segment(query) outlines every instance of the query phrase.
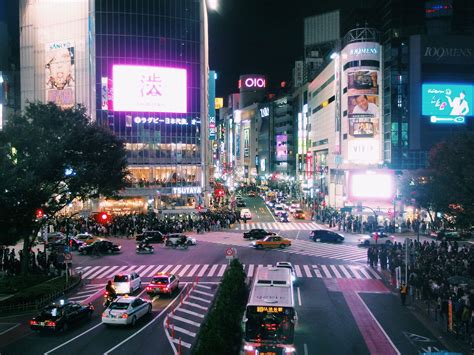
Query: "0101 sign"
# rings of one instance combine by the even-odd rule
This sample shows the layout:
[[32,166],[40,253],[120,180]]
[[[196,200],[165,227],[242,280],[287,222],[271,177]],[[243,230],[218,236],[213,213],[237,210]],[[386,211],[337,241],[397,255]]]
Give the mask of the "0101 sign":
[[266,87],[266,81],[265,77],[261,76],[241,76],[239,80],[239,89],[244,90],[253,90],[258,89],[256,90],[265,89]]

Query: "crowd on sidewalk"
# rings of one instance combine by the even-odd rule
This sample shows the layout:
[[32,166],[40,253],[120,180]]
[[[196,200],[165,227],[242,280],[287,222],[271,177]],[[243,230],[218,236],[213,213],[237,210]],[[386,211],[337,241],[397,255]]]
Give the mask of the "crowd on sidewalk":
[[[64,263],[60,262],[58,258],[58,255],[54,250],[46,256],[46,253],[37,248],[36,254],[31,248],[30,250],[29,265],[28,269],[29,273],[38,274],[42,273],[52,277],[60,275],[65,272],[65,268]],[[19,250],[17,254],[14,248],[9,248],[2,245],[0,247],[0,271],[2,275],[9,276],[19,275],[21,273],[23,265],[23,250]]]

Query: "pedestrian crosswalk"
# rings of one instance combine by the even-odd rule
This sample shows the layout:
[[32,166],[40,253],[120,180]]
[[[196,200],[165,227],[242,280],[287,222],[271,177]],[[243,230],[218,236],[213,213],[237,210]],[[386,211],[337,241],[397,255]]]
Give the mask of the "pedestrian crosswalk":
[[[295,273],[298,278],[330,278],[365,279],[381,279],[380,275],[373,269],[361,264],[297,264],[294,265]],[[222,278],[228,265],[226,264],[199,264],[195,265],[191,264],[179,264],[177,265],[140,265],[124,266],[127,272],[136,272],[141,276],[142,280],[146,280],[150,278],[158,272],[169,272],[179,276],[181,278]],[[106,280],[121,272],[112,270],[121,270],[123,267],[114,266],[87,266],[74,269],[82,274],[82,278],[86,280]],[[245,264],[244,269],[246,276],[250,278],[254,276],[255,272],[259,266],[264,266],[264,264]]]
[[248,223],[242,223],[235,226],[234,230],[241,230],[262,229],[276,231],[304,230],[310,231],[313,230],[322,229],[317,223],[313,222],[290,222],[286,223],[278,222],[250,222]]
[[[365,262],[367,259],[367,250],[354,245],[322,243],[317,243],[309,240],[293,239],[291,241],[292,245],[288,248],[282,249],[278,249],[279,252],[332,259],[354,262]],[[201,241],[229,246],[251,247],[251,241],[242,238],[242,236],[235,233],[229,233],[225,234],[221,233],[221,237],[217,238],[212,234],[201,235],[201,234],[194,236],[199,241]],[[262,253],[265,251],[257,251]]]

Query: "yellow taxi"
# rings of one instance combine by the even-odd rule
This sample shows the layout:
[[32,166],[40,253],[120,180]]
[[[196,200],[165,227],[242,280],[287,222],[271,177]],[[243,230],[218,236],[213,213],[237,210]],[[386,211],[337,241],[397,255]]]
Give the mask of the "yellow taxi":
[[75,237],[76,239],[81,241],[88,245],[89,245],[96,241],[97,240],[101,240],[104,238],[99,238],[90,234],[86,233],[82,233],[84,234],[77,234]]
[[280,236],[276,235],[277,236],[268,236],[262,240],[258,240],[251,243],[251,247],[252,246],[257,249],[270,248],[280,248],[282,249],[291,246],[291,241]]
[[293,214],[294,218],[297,219],[305,219],[305,215],[304,211],[300,209],[296,209],[294,213]]

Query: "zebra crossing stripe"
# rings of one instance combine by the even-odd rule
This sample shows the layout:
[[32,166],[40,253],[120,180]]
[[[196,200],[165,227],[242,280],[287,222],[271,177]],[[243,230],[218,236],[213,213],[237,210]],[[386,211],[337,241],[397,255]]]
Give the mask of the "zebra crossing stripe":
[[[200,323],[195,322],[185,318],[179,317],[181,316],[177,316],[174,314],[167,315],[175,320],[176,320],[189,324],[193,325],[197,327],[200,327]],[[191,296],[190,296],[188,297],[193,297]]]
[[370,268],[365,269],[377,279],[381,279],[380,275],[376,272]]
[[359,271],[368,279],[370,279],[371,278],[369,274],[367,272],[365,267],[361,267],[360,269],[359,267]]
[[313,269],[315,273],[318,278],[322,278],[322,276],[321,272],[318,267],[318,265],[312,265]]
[[100,266],[96,266],[94,267],[93,267],[82,275],[82,278],[86,278],[93,273],[98,269],[102,267]]
[[201,318],[204,318],[204,316],[203,314],[188,310],[181,307],[179,307],[175,309],[175,311],[179,311],[185,313]]
[[339,265],[339,267],[347,279],[348,278],[352,278],[351,274],[349,272],[345,267],[344,265]]
[[189,349],[191,348],[192,344],[191,344],[180,339],[175,338],[174,337],[171,341],[176,344],[178,344],[185,347]]
[[336,278],[342,278],[341,274],[340,274],[335,265],[330,265],[331,270],[333,271],[336,276]]
[[140,266],[136,269],[133,271],[136,272],[138,274],[141,272],[139,271],[143,269],[147,266],[145,265],[141,265],[143,266]]
[[160,272],[165,273],[169,271],[167,270],[170,270],[173,266],[174,265],[169,265],[167,266]]
[[358,269],[358,268],[355,267],[351,265],[348,266],[348,267],[357,279],[362,279],[362,278],[358,272],[357,273]]
[[302,278],[302,273],[299,265],[295,265],[294,267],[296,275],[296,276],[300,278],[301,276]]
[[208,264],[205,264],[198,274],[198,277],[202,277],[209,266]]
[[213,265],[210,270],[208,274],[207,275],[208,277],[212,277],[214,274],[218,266],[217,264],[215,265]]
[[[193,337],[197,336],[196,335],[196,333],[192,332],[180,327],[173,325],[173,330],[190,336]],[[182,341],[181,342],[182,344]]]
[[155,265],[150,265],[140,273],[144,276],[146,276],[148,272],[148,271],[155,267]]
[[109,268],[109,266],[104,266],[102,267],[96,271],[86,277],[87,279],[91,279],[95,278],[100,274],[104,272],[104,270],[108,270]]
[[112,271],[118,268],[120,266],[113,266],[109,269],[104,270],[106,271],[103,270],[103,272],[97,275],[96,278],[102,278],[111,271]]
[[321,265],[321,268],[323,272],[324,273],[326,278],[333,278],[326,265]]
[[247,277],[253,277],[254,271],[254,265],[252,264],[250,265],[249,266],[247,274]]
[[305,272],[307,277],[310,278],[312,278],[313,277],[309,268],[308,265],[304,265],[303,268]]
[[163,266],[164,265],[159,265],[148,274],[149,277],[153,277]]
[[123,271],[128,268],[127,264],[126,266],[123,266],[116,270],[111,272],[110,271],[105,274],[104,275],[103,277],[109,278],[113,276],[115,274],[119,274]]
[[194,265],[190,272],[188,273],[188,277],[190,277],[194,276],[195,273],[200,266],[199,263],[198,265]]
[[176,265],[175,267],[171,269],[172,270],[168,272],[172,274],[176,274],[176,272],[180,269],[181,265]]
[[183,269],[178,273],[178,276],[183,277],[188,269],[189,269],[191,265],[187,264],[189,265],[185,265]]
[[217,275],[218,277],[222,277],[224,273],[227,266],[225,263],[224,265],[222,265]]
[[183,305],[184,304],[197,308],[207,311],[208,307],[203,306],[192,302],[187,301],[183,301]]

